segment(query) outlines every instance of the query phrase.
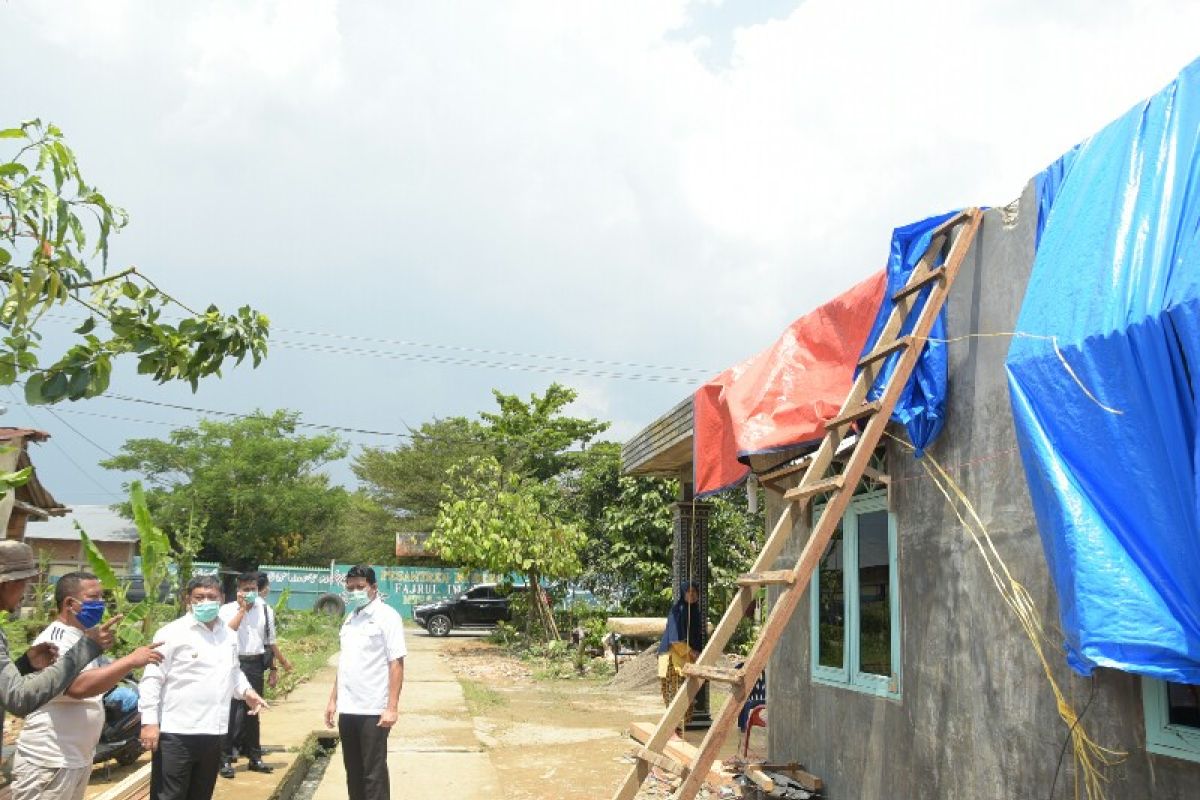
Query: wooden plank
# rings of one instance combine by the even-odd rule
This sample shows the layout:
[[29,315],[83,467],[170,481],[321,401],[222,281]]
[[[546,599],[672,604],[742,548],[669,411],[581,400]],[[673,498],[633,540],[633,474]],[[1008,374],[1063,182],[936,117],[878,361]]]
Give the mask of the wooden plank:
[[[692,762],[698,752],[697,748],[674,734],[667,742],[662,754],[685,766],[685,771],[690,772]],[[735,785],[735,775],[730,771],[714,765],[709,771],[706,781],[710,786],[717,787]],[[644,744],[648,742],[653,735],[654,727],[648,723],[633,723],[630,727],[630,734],[633,739]]]
[[878,346],[870,353],[862,358],[858,363],[859,368],[870,366],[894,353],[907,348],[912,344],[912,336],[903,336],[883,346]]
[[93,800],[134,800],[143,796],[148,796],[151,773],[151,765],[147,763],[139,769],[127,776],[118,783],[93,798]]
[[794,575],[791,570],[774,570],[760,573],[748,573],[741,576],[736,581],[739,586],[749,586],[753,587],[775,585],[790,585],[794,583]]
[[919,274],[914,270],[908,283],[902,288],[892,295],[892,301],[897,302],[914,293],[918,292],[930,284],[937,281],[945,281],[946,276],[944,270],[938,267]]
[[768,772],[783,773],[794,780],[807,790],[812,791],[819,791],[824,788],[822,779],[806,771],[801,764],[793,762],[782,763],[764,762],[756,762],[745,765],[749,768],[753,767]]
[[807,484],[804,483],[785,492],[784,499],[791,501],[802,501],[819,494],[833,492],[844,488],[846,481],[845,475],[840,474]]
[[663,754],[655,753],[643,747],[639,747],[634,749],[631,753],[633,757],[645,761],[651,765],[665,770],[676,776],[681,777],[688,771],[686,766]]
[[[796,609],[803,591],[783,592],[771,610],[758,640],[743,663],[744,684],[731,689],[731,697],[721,708],[704,739],[692,767],[693,771],[684,779],[674,795],[674,800],[690,800],[696,796],[702,782],[699,777],[713,763],[736,720],[747,694],[746,686],[754,683],[762,673],[768,660]],[[921,349],[909,346],[903,350],[895,370],[883,390],[881,412],[869,418],[844,469],[844,485],[853,489],[860,480],[887,425],[889,416],[915,365]],[[958,232],[945,263],[947,280],[934,286],[921,310],[913,330],[913,340],[923,341],[929,334],[982,220],[982,213],[976,208],[967,212],[967,226]],[[832,495],[814,525],[813,530],[801,553],[795,569],[797,590],[807,588],[818,563],[852,499],[852,491],[839,491]],[[836,431],[829,431],[819,447],[799,488],[815,483],[830,465],[840,438]],[[881,334],[880,341],[887,341],[897,335],[908,314],[905,302],[894,305]],[[872,380],[865,371],[857,377],[843,406],[843,411],[862,402]],[[925,265],[931,255],[928,250],[921,260]],[[710,655],[707,646],[701,660]],[[790,517],[786,512],[780,520]]]
[[835,428],[840,426],[845,425],[876,413],[880,410],[880,405],[879,401],[873,401],[865,403],[859,407],[843,414],[841,414],[825,423],[825,429]]
[[747,765],[744,771],[745,775],[765,792],[770,793],[774,791],[776,785],[774,780],[767,775],[761,768],[753,765]]
[[743,682],[743,676],[739,670],[712,666],[693,664],[685,664],[682,671],[687,677],[707,681],[720,683],[739,688]]

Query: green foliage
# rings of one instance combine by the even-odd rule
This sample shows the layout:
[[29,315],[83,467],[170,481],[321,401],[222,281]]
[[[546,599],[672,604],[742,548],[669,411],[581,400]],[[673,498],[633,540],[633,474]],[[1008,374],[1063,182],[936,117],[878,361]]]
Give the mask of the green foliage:
[[[268,318],[246,306],[226,315],[213,305],[198,313],[171,297],[134,267],[106,275],[110,235],[126,226],[128,215],[85,181],[74,154],[55,125],[33,120],[0,131],[0,144],[12,147],[7,157],[0,156],[0,328],[0,385],[10,385],[24,379],[26,397],[29,403],[50,403],[96,396],[108,389],[114,358],[130,353],[136,359],[138,372],[161,382],[183,380],[195,388],[201,378],[219,373],[227,357],[240,363],[248,356],[256,367],[267,352]],[[74,344],[44,365],[39,357],[42,339],[37,326],[49,310],[63,305],[75,305],[88,316],[74,331]],[[189,314],[176,325],[163,320],[164,311],[172,306]],[[97,276],[87,262],[98,258],[102,272]]]
[[493,390],[499,409],[498,413],[482,412],[480,417],[484,424],[481,431],[491,453],[506,470],[536,481],[550,481],[579,466],[586,458],[585,452],[575,448],[584,447],[609,427],[609,423],[591,419],[564,416],[563,411],[579,396],[575,390],[553,382],[543,395],[532,394],[527,402],[516,396]]
[[120,590],[120,581],[113,569],[91,538],[76,520],[74,524],[80,536],[83,551],[92,573],[96,575],[100,582],[103,589],[110,592],[116,592]]
[[[252,568],[261,563],[288,564],[300,558],[306,538],[321,537],[337,525],[348,503],[347,493],[316,470],[346,454],[346,447],[334,436],[305,436],[296,434],[298,414],[285,410],[226,421],[200,421],[197,426],[173,430],[165,439],[133,439],[126,442],[117,456],[101,463],[106,468],[143,473],[155,486],[144,493],[145,505],[171,537],[168,543],[177,553],[191,545],[200,556],[239,568]],[[136,515],[136,509],[127,505],[126,514]]]
[[366,448],[355,458],[352,469],[365,486],[364,496],[385,512],[389,535],[397,529],[396,522],[402,519],[411,525],[406,530],[423,531],[431,530],[441,502],[446,499],[445,492],[446,479],[451,469],[472,457],[489,454],[480,424],[462,417],[450,417],[425,423],[414,431],[411,441],[390,450],[379,448]]
[[319,670],[328,665],[329,660],[339,647],[338,631],[341,623],[341,619],[308,611],[277,610],[277,643],[293,665],[293,672],[278,671],[278,685],[273,689],[267,688],[266,697],[269,701],[287,695]]
[[442,503],[439,516],[428,544],[447,561],[500,574],[519,572],[529,577],[529,586],[537,585],[539,577],[568,578],[579,573],[579,553],[586,540],[580,528],[556,514],[556,498],[552,489],[536,481],[506,472],[493,457],[472,458],[451,472],[451,500]]
[[590,457],[576,476],[572,504],[588,536],[588,545],[583,555],[585,569],[579,582],[610,605],[622,607],[631,615],[664,615],[672,602],[671,574],[672,506],[678,496],[678,483],[672,480],[621,475],[620,445],[602,441],[589,449]]

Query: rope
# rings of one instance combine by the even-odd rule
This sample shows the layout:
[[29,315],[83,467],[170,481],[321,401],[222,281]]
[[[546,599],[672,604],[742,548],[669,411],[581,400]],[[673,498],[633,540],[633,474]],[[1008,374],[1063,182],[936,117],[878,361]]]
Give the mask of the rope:
[[[982,556],[993,582],[1005,603],[1012,610],[1034,649],[1056,700],[1058,714],[1067,727],[1075,763],[1075,794],[1078,798],[1081,785],[1088,800],[1104,800],[1107,778],[1103,771],[1124,759],[1126,753],[1102,747],[1093,740],[1054,676],[1046,650],[1049,641],[1042,620],[1030,593],[1011,573],[996,548],[986,527],[968,496],[928,451],[920,461],[927,475],[943,495]],[[916,452],[910,444],[885,431],[886,436],[911,452]]]
[[1088,388],[1070,365],[1060,347],[1056,336],[1035,334],[1016,331],[1009,332],[973,333],[945,339],[930,337],[913,337],[928,342],[950,344],[976,338],[1022,338],[1047,341],[1051,342],[1056,355],[1064,369],[1084,394],[1103,410],[1113,414],[1122,415],[1123,411],[1106,405],[1099,400]]

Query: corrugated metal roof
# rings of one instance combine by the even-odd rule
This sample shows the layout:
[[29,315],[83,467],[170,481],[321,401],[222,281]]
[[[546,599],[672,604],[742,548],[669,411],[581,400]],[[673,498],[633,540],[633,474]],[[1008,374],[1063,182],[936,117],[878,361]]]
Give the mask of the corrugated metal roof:
[[107,541],[130,542],[139,540],[137,530],[133,522],[122,517],[107,506],[99,505],[77,505],[69,512],[62,516],[43,521],[31,519],[26,529],[25,538],[43,540],[49,539],[78,541],[80,537],[74,523],[78,522],[85,532],[95,541]]

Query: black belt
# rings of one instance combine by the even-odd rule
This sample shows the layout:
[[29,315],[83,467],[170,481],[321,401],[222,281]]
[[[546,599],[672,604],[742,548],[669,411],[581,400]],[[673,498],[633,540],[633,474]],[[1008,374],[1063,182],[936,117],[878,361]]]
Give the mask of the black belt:
[[247,655],[240,655],[239,658],[240,661],[261,661],[265,655],[265,653],[259,653],[261,654]]

